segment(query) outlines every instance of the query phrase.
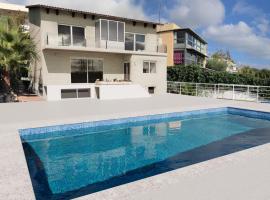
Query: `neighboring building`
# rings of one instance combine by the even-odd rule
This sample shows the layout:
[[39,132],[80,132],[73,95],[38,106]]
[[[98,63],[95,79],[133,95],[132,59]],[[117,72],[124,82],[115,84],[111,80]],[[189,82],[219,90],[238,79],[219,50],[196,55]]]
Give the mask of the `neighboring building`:
[[2,3],[0,1],[0,16],[16,16],[21,15],[25,17],[26,19],[28,11],[28,9],[24,7],[26,6],[14,4]]
[[162,39],[163,43],[167,45],[168,57],[167,64],[168,66],[181,65],[199,64],[201,67],[205,67],[206,63],[207,55],[207,42],[192,30],[188,28],[181,28],[174,24],[165,24],[157,26],[157,31]]
[[4,3],[0,3],[0,25],[7,25],[7,21],[8,17],[12,18],[18,24],[24,26],[22,27],[26,29],[28,28],[26,24],[27,24],[28,14],[28,9],[21,5]]
[[[37,45],[40,54],[40,58],[33,67],[32,79],[36,89],[43,91],[44,95],[50,100],[58,100],[62,98],[76,98],[78,97],[107,98],[110,93],[111,98],[121,98],[149,96],[148,92],[156,94],[161,94],[166,93],[166,68],[167,54],[156,32],[157,23],[94,13],[44,5],[29,5],[29,12],[30,32]],[[148,91],[146,96],[143,90]]]

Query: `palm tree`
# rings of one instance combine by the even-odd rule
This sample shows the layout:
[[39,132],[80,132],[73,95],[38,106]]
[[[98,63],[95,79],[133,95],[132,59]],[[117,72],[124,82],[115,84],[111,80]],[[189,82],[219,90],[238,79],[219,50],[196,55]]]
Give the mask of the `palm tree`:
[[36,46],[31,38],[29,33],[25,32],[18,26],[13,26],[8,28],[0,28],[0,67],[3,74],[2,75],[7,87],[12,90],[15,86],[20,77],[21,71],[24,68],[28,68],[33,61],[37,58]]

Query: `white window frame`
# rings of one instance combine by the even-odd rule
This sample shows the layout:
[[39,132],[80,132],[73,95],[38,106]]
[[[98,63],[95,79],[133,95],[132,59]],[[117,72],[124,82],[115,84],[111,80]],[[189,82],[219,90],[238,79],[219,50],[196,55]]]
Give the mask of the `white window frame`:
[[93,83],[89,83],[88,70],[89,72],[88,60],[98,60],[102,61],[102,71],[104,74],[104,60],[103,58],[99,58],[85,57],[70,57],[70,80],[71,84],[78,84],[76,83],[72,83],[71,80],[71,71],[72,65],[71,67],[72,63],[72,60],[87,60],[87,67],[86,65],[87,71],[87,83],[81,83],[84,84],[91,84]]
[[[84,30],[84,38],[86,41],[86,36],[85,32],[86,28],[85,26],[80,26],[67,24],[58,24],[57,27],[58,28],[60,27],[58,26],[60,25],[65,26],[69,26],[70,30],[71,41],[71,45],[69,46],[74,46],[73,41],[73,27],[77,27],[85,29]],[[57,31],[58,36],[59,38],[59,29]]]
[[[126,35],[126,33],[129,34],[133,34],[133,42],[134,40],[133,45],[133,51],[136,51],[136,35],[141,35],[145,37],[146,40],[146,34],[139,33],[129,32],[125,32]],[[144,44],[146,43],[145,41]],[[125,39],[124,40],[125,42]]]
[[[123,23],[124,25],[124,31],[123,29],[124,33],[124,38],[123,43],[125,43],[125,22],[113,20],[103,19],[99,19],[97,20],[99,23],[99,27],[100,31],[99,36],[99,40],[102,41],[101,37],[102,31],[101,22],[102,20],[107,21],[107,30],[108,28],[107,39],[108,37],[107,41],[116,42],[122,42],[120,41],[119,40],[118,34],[119,28],[119,23]],[[115,22],[117,22],[117,41],[113,41],[109,39],[110,35],[109,23],[110,21]]]
[[[149,72],[148,73],[146,72],[147,73],[143,72],[143,74],[155,74],[157,73],[157,61],[149,60],[144,60],[143,62],[143,66],[144,68],[144,63],[148,63],[148,70]],[[155,72],[153,73],[154,72],[151,73],[151,63],[154,63],[155,65]]]

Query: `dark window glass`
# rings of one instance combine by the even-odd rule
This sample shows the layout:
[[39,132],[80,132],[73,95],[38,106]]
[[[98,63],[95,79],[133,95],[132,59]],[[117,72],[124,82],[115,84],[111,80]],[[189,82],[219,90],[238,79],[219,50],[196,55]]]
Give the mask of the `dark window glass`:
[[156,63],[154,62],[150,62],[150,73],[156,73]]
[[125,50],[129,50],[133,51],[134,49],[134,34],[128,33],[126,33],[125,36]]
[[148,90],[149,94],[154,94],[155,92],[155,87],[148,87]]
[[109,40],[112,41],[117,41],[117,22],[113,21],[109,21]]
[[149,62],[144,62],[143,65],[143,73],[149,73],[150,71],[149,66]]
[[78,98],[89,98],[90,96],[90,89],[78,89]]
[[101,60],[88,60],[88,82],[91,83],[95,83],[97,79],[98,80],[103,80],[103,61]]
[[145,48],[145,35],[138,35],[137,33],[136,38],[136,51],[140,50],[144,50]]
[[118,42],[124,42],[124,23],[120,22],[118,22]]
[[62,89],[61,92],[61,98],[64,99],[73,98],[77,98],[77,90],[75,89]]
[[71,83],[87,83],[87,60],[79,59],[73,59],[71,62]]
[[106,20],[101,20],[101,40],[108,40],[108,21]]
[[179,31],[175,33],[175,43],[180,44],[186,43],[185,42],[185,32],[183,31]]
[[98,20],[95,24],[95,41],[99,41],[100,39],[100,24]]
[[62,25],[58,25],[58,40],[59,46],[67,46],[71,45],[71,28],[70,26]]
[[73,39],[73,45],[76,46],[85,46],[85,29],[81,27],[72,27]]

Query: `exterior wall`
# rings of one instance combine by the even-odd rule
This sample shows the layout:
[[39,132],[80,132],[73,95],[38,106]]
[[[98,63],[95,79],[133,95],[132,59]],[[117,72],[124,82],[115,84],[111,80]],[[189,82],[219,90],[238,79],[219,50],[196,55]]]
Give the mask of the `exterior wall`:
[[160,33],[160,37],[162,40],[165,45],[166,43],[167,49],[167,66],[174,66],[174,62],[173,58],[174,52],[174,36],[172,31],[168,31],[170,32],[162,32]]
[[[82,14],[75,13],[75,17],[72,17],[71,12],[60,11],[58,16],[51,8],[49,14],[47,14],[45,9],[39,8],[31,8],[29,13],[31,34],[35,41],[41,58],[32,66],[32,79],[37,90],[39,85],[47,86],[48,85],[66,85],[71,84],[71,58],[98,58],[103,59],[103,79],[112,81],[113,79],[124,80],[124,62],[130,62],[130,77],[133,82],[141,85],[147,89],[147,87],[155,87],[155,93],[158,94],[166,93],[166,65],[167,59],[166,54],[160,54],[155,53],[149,54],[145,53],[144,55],[123,52],[120,53],[111,51],[105,52],[97,52],[86,50],[72,50],[72,48],[66,47],[62,49],[50,49],[44,48],[46,43],[46,37],[48,34],[57,38],[58,32],[58,24],[72,25],[85,27],[85,33],[87,45],[94,47],[96,43],[95,32],[95,23],[98,18],[94,19],[88,16],[85,20]],[[159,38],[154,27],[151,25],[144,26],[144,24],[138,23],[134,26],[132,22],[125,22],[125,31],[133,33],[145,34],[145,47],[146,51],[151,51],[156,52]],[[157,74],[143,74],[143,60],[148,61],[156,61]]]
[[[47,34],[52,37],[57,37],[58,33],[58,24],[72,25],[85,27],[85,34],[86,38],[87,46],[91,46],[94,47],[96,43],[95,36],[95,23],[98,18],[93,19],[91,18],[84,19],[82,14],[75,14],[75,18],[71,16],[71,13],[61,11],[57,16],[52,10],[48,15],[43,8],[41,11],[41,24],[42,34],[41,36],[44,43]],[[136,24],[135,26],[130,22],[125,22],[125,31],[127,32],[143,34],[145,35],[145,51],[156,51],[158,43],[158,36],[154,27],[150,25],[144,28],[144,24]]]
[[145,49],[146,51],[150,51],[155,52],[157,50],[158,40],[158,34],[156,33],[156,29],[149,25],[146,27],[145,28],[143,24],[138,24],[135,26],[131,23],[126,23],[126,32],[137,33],[146,35],[145,36]]
[[113,79],[124,80],[124,56],[122,55],[98,53],[75,52],[67,51],[59,51],[45,50],[43,56],[44,54],[43,61],[43,85],[58,85],[71,84],[71,58],[96,58],[103,59],[103,62],[104,80],[108,80],[112,81]]
[[[166,93],[167,87],[167,82],[166,84],[167,76],[167,72],[166,61],[167,63],[166,57],[145,56],[132,55],[130,59],[130,61],[131,81],[132,81],[141,85],[148,89],[148,87],[155,87],[155,94],[162,94]],[[143,62],[145,61],[152,61],[156,62],[156,73],[143,73]]]

